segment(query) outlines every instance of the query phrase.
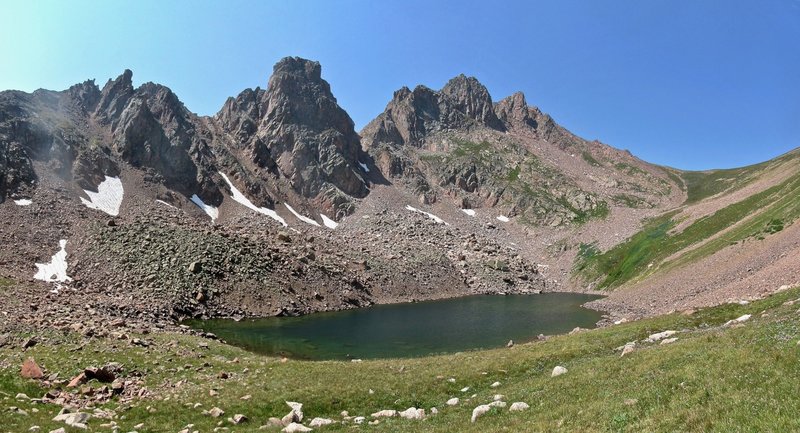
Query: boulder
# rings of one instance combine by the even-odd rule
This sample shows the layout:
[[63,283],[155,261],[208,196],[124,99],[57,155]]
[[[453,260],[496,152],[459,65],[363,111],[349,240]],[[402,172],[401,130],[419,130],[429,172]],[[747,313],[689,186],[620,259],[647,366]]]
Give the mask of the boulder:
[[523,402],[513,402],[509,408],[510,413],[511,412],[519,412],[527,410],[530,406],[527,403]]
[[381,410],[370,415],[374,418],[389,417],[394,417],[398,415],[398,412],[395,410]]
[[568,371],[565,367],[561,366],[556,366],[553,370],[551,374],[551,377],[556,377],[564,374],[568,372]]
[[34,379],[41,379],[45,376],[42,370],[33,358],[27,358],[22,364],[20,373],[23,378]]
[[285,433],[302,433],[312,431],[313,429],[298,423],[292,422],[284,428],[281,431]]
[[453,406],[458,405],[460,401],[459,398],[455,398],[455,397],[450,399],[445,403],[449,406]]
[[421,420],[425,418],[425,409],[419,409],[411,407],[399,413],[399,417],[412,420]]
[[646,340],[645,338],[645,342],[652,343],[659,341],[672,336],[673,335],[677,333],[677,331],[672,330],[669,330],[650,335]]
[[472,412],[471,421],[472,423],[476,422],[477,419],[485,414],[491,410],[491,406],[487,405],[480,405],[475,408],[474,408]]
[[317,417],[310,421],[309,426],[313,428],[316,428],[332,424],[334,423],[334,421],[330,419]]

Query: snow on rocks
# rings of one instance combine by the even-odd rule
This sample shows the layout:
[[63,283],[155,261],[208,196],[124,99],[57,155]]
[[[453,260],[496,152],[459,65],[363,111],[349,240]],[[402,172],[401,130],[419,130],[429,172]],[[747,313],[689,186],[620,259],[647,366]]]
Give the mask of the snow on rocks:
[[325,215],[324,214],[320,214],[320,216],[323,222],[324,226],[329,228],[331,229],[335,229],[338,227],[339,223],[329,218]]
[[565,367],[561,366],[556,366],[553,370],[551,374],[551,377],[556,377],[564,374],[568,372],[568,371]]
[[513,402],[509,408],[510,413],[511,412],[519,412],[524,411],[530,408],[530,407],[527,403],[523,402]]
[[285,433],[302,433],[312,431],[313,429],[298,423],[292,422],[284,428],[281,431]]
[[28,206],[32,204],[32,200],[28,199],[17,199],[19,200],[14,200],[14,203],[18,206]]
[[652,343],[668,338],[678,333],[677,332],[677,331],[672,330],[668,330],[662,332],[650,335],[647,339],[644,340],[645,342]]
[[61,283],[68,282],[72,280],[67,274],[67,269],[68,265],[66,259],[67,255],[66,248],[67,240],[60,240],[59,242],[60,250],[53,255],[50,262],[45,264],[35,263],[38,270],[33,278],[47,282]]
[[478,405],[480,406],[475,407],[472,412],[471,421],[472,423],[476,422],[478,418],[484,415],[491,410],[491,406],[487,405]]
[[176,209],[178,208],[169,203],[165,201],[158,199],[156,199],[155,202],[158,203],[162,204],[174,209]]
[[219,212],[218,208],[210,205],[205,204],[201,198],[195,193],[190,200],[208,215],[211,217],[213,223],[219,216]]
[[448,225],[450,224],[446,222],[437,216],[431,213],[429,213],[413,207],[409,205],[406,205],[406,209],[410,211],[423,214],[427,216],[433,220],[438,224],[441,224]]
[[84,190],[85,194],[89,197],[89,201],[81,197],[81,202],[89,208],[102,211],[112,216],[117,216],[123,199],[124,189],[121,181],[119,177],[113,177],[105,176],[105,180],[98,185],[97,192],[88,190]]
[[303,215],[298,212],[287,203],[284,203],[284,206],[296,217],[305,223],[319,227],[319,223],[312,219]]
[[231,198],[235,201],[256,212],[260,213],[269,217],[276,221],[285,227],[288,226],[284,219],[277,214],[274,210],[264,207],[258,207],[255,205],[234,186],[228,177],[223,172],[219,172],[228,185],[231,190],[232,194]]
[[365,173],[369,173],[370,172],[369,167],[365,164],[360,162],[358,163],[361,168]]
[[749,319],[753,316],[749,314],[745,314],[735,319],[730,320],[723,325],[724,326],[729,326],[741,323],[743,323],[749,320]]
[[506,216],[500,215],[502,216],[497,216],[496,219],[502,222],[508,222],[511,220]]
[[446,404],[449,406],[455,406],[459,404],[460,400],[459,398],[455,397],[448,400],[447,400]]
[[425,409],[418,409],[414,407],[410,407],[404,411],[397,413],[402,418],[413,420],[421,420],[425,418]]
[[462,209],[460,210],[469,216],[473,216],[473,218],[476,214],[476,211],[473,209]]
[[335,422],[331,419],[325,418],[316,417],[309,422],[309,427],[316,428],[332,424]]

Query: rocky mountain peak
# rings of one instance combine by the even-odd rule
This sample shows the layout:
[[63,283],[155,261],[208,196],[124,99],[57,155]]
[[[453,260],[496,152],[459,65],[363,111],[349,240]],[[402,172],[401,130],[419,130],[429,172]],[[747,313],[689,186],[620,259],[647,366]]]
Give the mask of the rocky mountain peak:
[[273,75],[288,74],[296,76],[309,81],[321,81],[321,66],[319,62],[301,58],[299,57],[285,57],[275,64],[273,68]]
[[449,99],[452,109],[464,114],[468,119],[472,119],[482,124],[495,129],[503,129],[503,125],[498,119],[494,111],[492,99],[487,88],[474,77],[467,77],[463,73],[449,80],[440,93]]
[[95,110],[95,113],[100,121],[104,123],[112,123],[113,128],[114,120],[119,117],[130,99],[134,93],[134,89],[132,83],[132,70],[126,69],[121,75],[114,80],[109,80],[102,89],[99,102]]
[[512,95],[505,98],[498,102],[495,107],[495,111],[500,121],[511,128],[515,127],[528,126],[536,128],[536,122],[532,116],[526,101],[525,96],[522,92],[517,92]]

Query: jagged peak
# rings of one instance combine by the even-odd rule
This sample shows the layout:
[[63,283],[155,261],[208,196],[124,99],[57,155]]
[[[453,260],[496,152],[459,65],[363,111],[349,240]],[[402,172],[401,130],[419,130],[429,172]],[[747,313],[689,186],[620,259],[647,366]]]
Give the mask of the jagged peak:
[[321,81],[321,66],[319,62],[306,59],[299,57],[284,57],[273,66],[273,75],[288,74],[300,77],[312,81]]

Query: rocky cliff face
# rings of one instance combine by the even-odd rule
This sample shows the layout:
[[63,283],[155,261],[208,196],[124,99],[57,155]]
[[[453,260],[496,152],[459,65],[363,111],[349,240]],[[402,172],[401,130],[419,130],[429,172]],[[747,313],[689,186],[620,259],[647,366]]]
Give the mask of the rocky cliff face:
[[151,179],[187,197],[197,194],[207,203],[217,206],[222,202],[226,187],[216,172],[230,172],[234,181],[260,205],[274,206],[276,201],[290,201],[300,208],[318,208],[338,219],[354,211],[356,201],[368,193],[368,181],[359,163],[368,160],[349,116],[337,103],[327,82],[322,79],[320,63],[298,58],[286,58],[276,64],[267,89],[247,89],[235,98],[230,98],[214,118],[201,118],[188,111],[171,89],[149,82],[134,89],[130,70],[105,84],[101,90],[90,80],[62,92],[0,92],[0,197],[4,198],[33,185],[36,177],[32,162],[37,160],[54,165],[62,177],[74,180],[84,188],[92,189],[106,176],[118,175],[120,162],[147,171]]
[[[666,173],[605,145],[581,139],[559,125],[548,115],[529,105],[522,93],[516,93],[495,104],[486,88],[474,78],[461,75],[452,79],[439,92],[420,86],[411,91],[407,87],[397,91],[383,112],[361,131],[363,144],[385,174],[413,189],[424,203],[445,198],[462,207],[498,207],[507,214],[522,217],[523,221],[537,225],[559,225],[585,222],[590,219],[606,217],[612,205],[655,206],[680,188],[670,181]],[[602,185],[585,181],[590,172],[603,179]]]

